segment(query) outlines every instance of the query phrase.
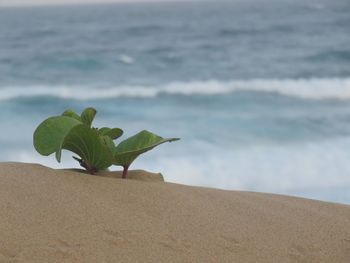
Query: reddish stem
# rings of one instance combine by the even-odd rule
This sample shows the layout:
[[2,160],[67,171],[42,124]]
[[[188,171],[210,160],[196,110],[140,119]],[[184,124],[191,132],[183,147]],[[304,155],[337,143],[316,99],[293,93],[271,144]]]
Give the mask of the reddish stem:
[[92,175],[96,174],[97,172],[97,168],[93,167],[92,167],[88,169],[89,173]]
[[128,171],[129,166],[123,166],[123,170],[122,179],[126,179]]

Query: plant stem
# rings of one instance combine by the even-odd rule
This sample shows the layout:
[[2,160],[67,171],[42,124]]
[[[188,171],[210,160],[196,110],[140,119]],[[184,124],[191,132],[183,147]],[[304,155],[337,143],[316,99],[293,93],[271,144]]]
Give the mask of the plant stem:
[[86,169],[88,173],[89,172],[92,176],[93,175],[98,171],[97,168],[92,166],[91,168],[83,159],[76,158],[78,157],[73,156],[73,158],[79,162],[80,166]]
[[88,170],[91,175],[92,175],[96,174],[98,170],[96,170],[98,169],[94,167],[90,167]]
[[129,166],[123,166],[123,170],[122,179],[126,179],[128,171]]

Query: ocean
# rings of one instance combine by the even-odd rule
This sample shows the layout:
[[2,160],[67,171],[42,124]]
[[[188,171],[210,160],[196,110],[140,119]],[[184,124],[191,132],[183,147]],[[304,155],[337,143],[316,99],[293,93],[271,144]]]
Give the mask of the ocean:
[[242,190],[277,193],[350,204],[350,2],[346,0],[235,0],[231,1],[209,1],[58,6],[0,8],[0,161],[36,162],[56,168],[78,167],[70,152],[64,152],[61,164],[56,163],[54,156],[44,157],[36,153],[32,145],[32,134],[37,125],[48,116],[57,115],[70,108],[80,111],[90,105],[98,110],[94,125],[122,127],[125,132],[124,139],[145,128],[164,137],[181,137],[180,141],[160,146],[136,160],[131,169],[139,168],[162,173],[168,182],[236,190]]

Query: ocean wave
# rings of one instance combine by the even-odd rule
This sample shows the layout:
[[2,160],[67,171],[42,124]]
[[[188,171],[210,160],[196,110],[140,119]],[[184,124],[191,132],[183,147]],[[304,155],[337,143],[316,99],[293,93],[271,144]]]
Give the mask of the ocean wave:
[[38,86],[6,87],[0,88],[0,100],[11,100],[21,98],[45,97],[46,96],[64,99],[83,100],[98,100],[122,97],[141,98],[154,98],[160,95],[179,95],[192,96],[201,95],[205,96],[230,94],[236,92],[250,92],[271,93],[303,99],[318,100],[334,99],[339,100],[350,100],[350,78],[340,78],[318,79],[263,79],[227,81],[227,82],[212,80],[208,81],[180,82],[174,82],[153,87],[149,86],[124,86],[108,87],[58,86]]
[[318,53],[307,58],[309,59],[317,61],[333,60],[336,61],[343,61],[345,62],[350,61],[350,50],[329,50],[329,51]]

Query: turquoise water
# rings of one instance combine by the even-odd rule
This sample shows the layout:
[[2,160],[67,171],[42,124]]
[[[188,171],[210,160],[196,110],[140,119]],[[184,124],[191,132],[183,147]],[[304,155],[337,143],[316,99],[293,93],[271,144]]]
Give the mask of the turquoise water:
[[62,166],[57,165],[54,159],[39,156],[32,147],[32,134],[36,126],[47,116],[61,113],[66,108],[82,109],[88,105],[98,108],[97,125],[122,126],[128,136],[142,129],[147,129],[164,136],[182,137],[180,142],[164,145],[136,161],[134,167],[163,173],[167,181],[220,188],[292,194],[324,200],[350,203],[350,34],[350,3],[342,0],[304,1],[245,1],[205,2],[46,7],[2,8],[0,14],[0,159],[6,161],[38,162],[54,167],[65,167],[76,166],[69,153],[65,153]]

